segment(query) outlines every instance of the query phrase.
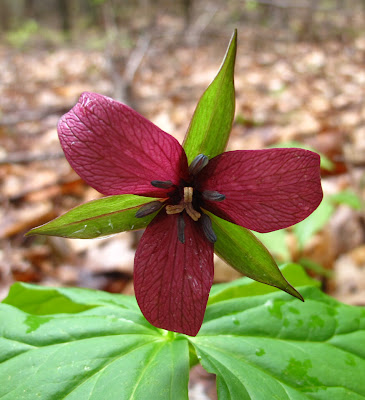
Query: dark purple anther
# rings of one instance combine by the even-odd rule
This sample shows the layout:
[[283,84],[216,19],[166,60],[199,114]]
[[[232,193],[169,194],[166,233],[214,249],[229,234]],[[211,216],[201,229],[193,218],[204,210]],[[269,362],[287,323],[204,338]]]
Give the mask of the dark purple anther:
[[196,175],[207,165],[209,160],[208,157],[203,154],[200,154],[194,158],[189,167],[189,173],[192,175]]
[[201,225],[204,233],[206,237],[211,243],[215,243],[217,241],[217,237],[212,227],[212,223],[210,218],[207,214],[203,213],[202,212],[201,219]]
[[171,188],[173,185],[173,184],[170,180],[166,181],[153,180],[152,182],[151,180],[151,185],[158,188],[165,189]]
[[182,243],[184,244],[185,242],[185,223],[183,215],[180,212],[180,214],[177,221],[178,240]]
[[219,202],[224,200],[226,197],[225,195],[215,191],[214,191],[207,190],[202,192],[202,197],[206,200],[215,201]]
[[136,212],[135,217],[137,218],[141,218],[151,214],[159,210],[163,205],[163,203],[159,201],[154,201],[144,205]]

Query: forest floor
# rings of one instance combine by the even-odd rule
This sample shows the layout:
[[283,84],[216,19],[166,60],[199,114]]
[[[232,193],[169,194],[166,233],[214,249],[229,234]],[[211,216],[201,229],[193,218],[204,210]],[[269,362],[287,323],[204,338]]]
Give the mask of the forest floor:
[[[58,140],[56,127],[59,117],[70,109],[83,91],[93,91],[113,97],[128,95],[127,102],[160,127],[182,141],[198,99],[215,75],[225,52],[230,34],[228,30],[209,39],[205,36],[191,43],[175,36],[149,40],[131,82],[125,82],[127,74],[123,67],[133,55],[131,48],[112,49],[114,62],[109,51],[64,44],[53,48],[16,49],[0,44],[0,299],[5,297],[11,284],[18,281],[60,286],[78,286],[133,294],[132,278],[134,254],[141,232],[124,233],[102,240],[73,240],[51,237],[24,237],[27,230],[46,222],[71,208],[101,195],[81,181],[65,159]],[[302,247],[292,229],[284,232],[285,249],[276,255],[279,260],[297,262],[304,258],[310,274],[322,280],[324,291],[346,303],[365,306],[365,215],[363,205],[365,193],[365,36],[360,36],[344,42],[329,39],[324,43],[286,41],[256,42],[254,31],[242,30],[239,34],[235,77],[236,95],[236,115],[228,150],[257,149],[295,141],[310,147],[324,155],[333,164],[322,169],[323,187],[326,196],[346,193],[344,200],[335,200],[322,212]],[[215,282],[221,282],[234,279],[240,275],[216,258]],[[124,88],[124,83],[131,84],[131,90],[115,93],[115,88]],[[200,371],[197,380],[204,383],[205,375]],[[209,385],[204,391],[215,391]]]

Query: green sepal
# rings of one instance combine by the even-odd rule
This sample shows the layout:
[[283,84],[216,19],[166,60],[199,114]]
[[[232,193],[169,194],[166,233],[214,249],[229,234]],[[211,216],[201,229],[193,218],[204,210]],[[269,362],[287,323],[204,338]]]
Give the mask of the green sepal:
[[273,258],[266,248],[253,233],[242,227],[224,220],[206,211],[205,211],[210,217],[212,221],[212,226],[217,238],[214,248],[216,254],[235,269],[252,279],[278,288],[303,301],[303,298],[285,279]]
[[55,219],[45,224],[30,230],[26,235],[44,235],[59,236],[69,238],[77,238],[88,239],[110,235],[125,231],[142,229],[146,227],[156,214],[156,212],[143,218],[136,218],[135,214],[143,205],[159,199],[132,195],[115,195],[91,201],[76,207]]
[[197,155],[202,154],[206,155],[209,159],[214,157],[221,153],[225,150],[229,137],[233,121],[235,109],[234,71],[237,43],[237,31],[235,30],[233,34],[224,59],[219,71],[217,75],[202,96],[196,108],[186,135],[183,144],[189,163],[190,164]]

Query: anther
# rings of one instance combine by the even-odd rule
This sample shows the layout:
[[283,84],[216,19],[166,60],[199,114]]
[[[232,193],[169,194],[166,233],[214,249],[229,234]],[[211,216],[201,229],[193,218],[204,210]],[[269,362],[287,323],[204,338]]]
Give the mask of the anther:
[[204,233],[206,237],[211,243],[215,243],[217,241],[217,237],[212,227],[212,223],[210,218],[207,214],[203,213],[201,216],[201,225]]
[[159,210],[163,205],[163,203],[159,201],[153,201],[144,205],[136,212],[135,217],[137,218],[141,218],[151,214]]
[[155,187],[163,189],[167,189],[173,186],[173,184],[170,180],[166,181],[153,180],[152,182],[151,180],[151,185]]
[[189,167],[189,172],[191,175],[195,175],[199,173],[208,163],[209,160],[208,157],[203,154],[200,154],[194,158]]
[[185,223],[184,218],[182,214],[180,214],[178,218],[177,225],[177,229],[178,239],[180,242],[184,244],[185,242]]
[[202,197],[206,200],[215,201],[219,202],[224,200],[226,197],[225,195],[218,192],[219,191],[213,191],[207,190],[202,192]]

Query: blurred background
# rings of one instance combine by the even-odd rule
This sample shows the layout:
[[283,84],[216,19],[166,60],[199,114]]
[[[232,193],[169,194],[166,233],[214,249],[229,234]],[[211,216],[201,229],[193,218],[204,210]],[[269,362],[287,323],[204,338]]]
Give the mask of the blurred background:
[[[134,253],[141,233],[124,233],[102,240],[71,240],[49,237],[24,237],[27,231],[86,201],[100,197],[98,193],[80,180],[64,158],[57,136],[56,125],[59,117],[70,109],[83,91],[95,91],[127,103],[163,129],[182,141],[197,101],[217,72],[234,28],[238,28],[238,45],[235,79],[237,100],[235,121],[228,149],[257,149],[272,146],[302,146],[320,152],[325,199],[320,207],[309,219],[289,229],[259,236],[279,262],[298,262],[323,283],[323,290],[348,304],[365,305],[365,215],[364,211],[365,175],[365,0],[155,0],[0,0],[0,298],[4,297],[14,280],[51,285],[71,285],[131,294]],[[216,258],[216,283],[234,279],[240,275]],[[206,398],[216,398],[209,378],[200,376],[191,393],[205,392]]]

